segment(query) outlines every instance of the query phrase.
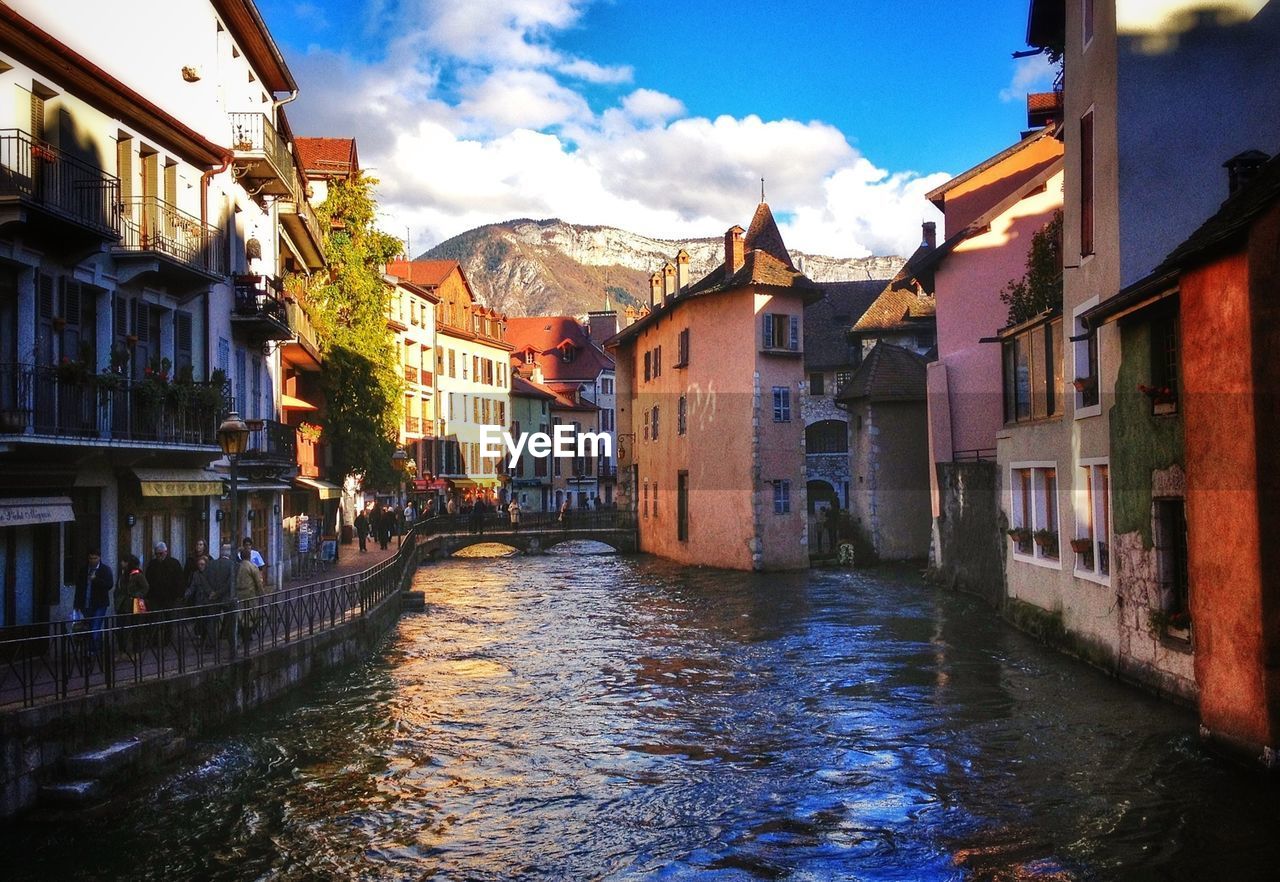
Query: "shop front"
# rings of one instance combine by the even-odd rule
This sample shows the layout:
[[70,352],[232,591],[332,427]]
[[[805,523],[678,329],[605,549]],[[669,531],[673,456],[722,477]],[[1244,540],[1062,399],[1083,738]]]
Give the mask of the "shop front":
[[210,502],[223,494],[223,484],[218,473],[205,469],[170,469],[136,467],[120,478],[118,486],[117,556],[132,553],[145,563],[158,542],[166,542],[171,557],[183,562],[194,549],[196,540],[209,537]]
[[51,607],[58,605],[64,579],[62,554],[67,526],[76,520],[70,496],[0,498],[0,578],[3,584],[3,595],[0,601],[0,627],[49,621]]

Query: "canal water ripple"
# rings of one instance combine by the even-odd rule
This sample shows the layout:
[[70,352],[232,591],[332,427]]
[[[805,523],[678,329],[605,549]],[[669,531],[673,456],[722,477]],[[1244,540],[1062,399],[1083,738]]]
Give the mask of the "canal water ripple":
[[581,554],[449,561],[419,571],[427,613],[404,617],[379,654],[230,729],[198,742],[197,763],[161,782],[150,782],[87,818],[31,818],[0,832],[8,878],[490,880],[592,879],[1009,880],[1275,879],[1280,858],[1280,794],[1256,775],[1206,755],[1196,743],[1194,717],[1048,651],[1000,624],[976,601],[928,587],[907,570],[758,575],[680,568],[654,559]]

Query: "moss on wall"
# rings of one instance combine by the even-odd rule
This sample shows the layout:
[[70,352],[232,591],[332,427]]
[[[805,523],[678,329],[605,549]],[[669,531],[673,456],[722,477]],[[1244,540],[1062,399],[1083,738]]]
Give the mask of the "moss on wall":
[[1154,416],[1151,400],[1138,389],[1139,384],[1151,384],[1152,342],[1151,324],[1140,315],[1120,324],[1121,358],[1113,404],[1110,411],[1110,474],[1114,533],[1139,532],[1147,548],[1152,547],[1152,472],[1183,464],[1183,427],[1181,416]]

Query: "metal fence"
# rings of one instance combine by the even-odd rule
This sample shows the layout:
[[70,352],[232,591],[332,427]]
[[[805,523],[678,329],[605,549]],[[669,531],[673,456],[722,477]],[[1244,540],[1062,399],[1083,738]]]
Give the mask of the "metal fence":
[[367,615],[401,590],[421,533],[410,529],[396,555],[361,573],[343,576],[310,585],[284,589],[248,601],[108,617],[97,633],[79,623],[57,622],[0,629],[0,707],[24,706],[185,674],[292,643]]

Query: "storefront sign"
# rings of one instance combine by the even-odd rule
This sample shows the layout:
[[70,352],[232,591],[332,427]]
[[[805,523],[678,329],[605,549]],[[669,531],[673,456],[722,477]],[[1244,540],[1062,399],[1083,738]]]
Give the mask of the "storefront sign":
[[69,497],[49,497],[45,498],[21,498],[0,500],[0,527],[57,523],[73,521],[74,515]]

